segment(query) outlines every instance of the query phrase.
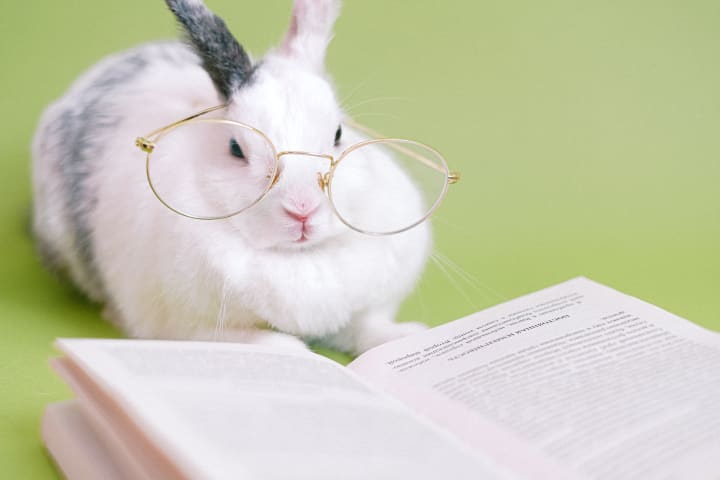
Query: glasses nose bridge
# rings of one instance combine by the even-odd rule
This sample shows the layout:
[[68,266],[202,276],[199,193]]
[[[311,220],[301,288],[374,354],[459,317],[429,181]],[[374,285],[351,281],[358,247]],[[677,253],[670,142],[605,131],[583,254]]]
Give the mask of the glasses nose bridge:
[[320,189],[325,193],[329,182],[330,171],[331,171],[335,165],[336,161],[332,155],[312,152],[291,150],[287,150],[285,151],[281,151],[277,153],[277,160],[280,161],[281,157],[286,156],[306,156],[316,158],[322,158],[329,161],[329,167],[327,171],[323,172],[317,172],[317,178]]
[[293,155],[296,156],[308,156],[318,158],[323,158],[329,161],[331,166],[336,162],[333,156],[329,154],[316,153],[312,152],[302,151],[286,150],[288,151],[282,151],[277,153],[277,158],[279,159],[283,156]]

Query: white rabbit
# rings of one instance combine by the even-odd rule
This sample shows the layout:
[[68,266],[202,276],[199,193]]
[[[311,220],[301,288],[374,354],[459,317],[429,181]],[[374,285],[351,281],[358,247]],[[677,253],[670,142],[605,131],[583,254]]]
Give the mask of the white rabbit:
[[[48,266],[65,273],[90,298],[105,305],[105,314],[130,336],[148,338],[217,340],[304,345],[299,339],[317,341],[354,354],[422,328],[418,323],[393,323],[399,305],[417,282],[432,245],[428,221],[398,235],[370,236],[351,230],[334,215],[328,199],[318,184],[317,172],[328,171],[327,158],[281,158],[279,178],[263,200],[248,210],[224,220],[202,221],[182,217],[163,206],[153,194],[145,177],[145,156],[133,143],[138,136],[210,106],[228,103],[224,116],[262,130],[280,150],[299,150],[334,155],[363,138],[350,128],[338,129],[345,119],[323,66],[325,53],[339,9],[338,0],[295,0],[290,26],[281,45],[254,64],[220,19],[199,0],[166,0],[190,41],[147,44],[104,59],[79,78],[64,96],[46,108],[33,142],[34,229],[40,253]],[[368,172],[355,179],[352,191],[332,192],[364,214],[381,217],[385,213],[371,202],[373,191],[392,187],[404,201],[397,207],[413,213],[420,208],[415,188],[398,168],[382,169],[369,162]],[[207,201],[204,189],[194,187],[191,178],[176,178],[184,196],[200,205]],[[194,138],[198,142],[227,148],[229,138]]]

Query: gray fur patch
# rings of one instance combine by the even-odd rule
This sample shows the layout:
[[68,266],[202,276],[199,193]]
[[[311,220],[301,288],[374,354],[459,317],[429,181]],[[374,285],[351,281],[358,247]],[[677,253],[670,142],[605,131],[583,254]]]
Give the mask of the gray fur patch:
[[[114,99],[151,63],[165,62],[177,65],[198,64],[198,59],[191,51],[175,43],[153,44],[133,50],[111,63],[95,77],[91,84],[80,92],[74,92],[74,97],[59,114],[52,126],[54,131],[48,133],[59,140],[57,146],[61,151],[57,152],[61,174],[64,179],[66,204],[65,211],[74,233],[74,244],[85,271],[85,275],[98,295],[108,299],[104,293],[102,279],[94,259],[93,232],[89,218],[97,203],[97,192],[90,188],[87,181],[90,176],[100,166],[92,160],[103,156],[105,147],[99,139],[106,138],[119,122],[118,116],[110,114],[116,110],[113,106]],[[52,267],[58,268],[57,254],[47,245],[38,244],[41,256]]]
[[48,271],[60,279],[72,285],[72,279],[66,267],[61,254],[56,250],[52,244],[46,241],[38,235],[35,235],[35,249],[40,260]]
[[219,93],[227,100],[237,90],[251,77],[253,70],[252,64],[246,52],[233,36],[222,19],[213,13],[201,2],[182,0],[165,0],[168,6],[184,29],[191,44],[202,60],[204,69],[208,72]]

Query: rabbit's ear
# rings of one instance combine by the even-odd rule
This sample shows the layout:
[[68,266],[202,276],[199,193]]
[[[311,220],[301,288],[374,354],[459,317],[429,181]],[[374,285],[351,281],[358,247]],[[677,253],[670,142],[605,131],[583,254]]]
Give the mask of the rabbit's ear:
[[305,63],[314,69],[319,70],[323,68],[324,60],[327,47],[332,37],[332,28],[339,14],[340,6],[340,0],[295,0],[290,25],[279,50],[281,54],[298,60]]
[[184,29],[192,46],[202,60],[203,66],[210,76],[220,94],[227,99],[248,79],[253,69],[250,59],[245,51],[233,36],[222,19],[210,11],[201,0],[165,0],[168,6]]

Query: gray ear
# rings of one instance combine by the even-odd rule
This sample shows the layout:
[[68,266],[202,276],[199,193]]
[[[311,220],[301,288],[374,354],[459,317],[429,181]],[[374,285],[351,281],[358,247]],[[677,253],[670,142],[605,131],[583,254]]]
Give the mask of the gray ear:
[[230,32],[222,19],[210,11],[201,0],[165,0],[168,6],[184,29],[192,46],[202,60],[203,66],[210,76],[220,94],[227,100],[249,77],[253,69],[251,62],[247,54]]

